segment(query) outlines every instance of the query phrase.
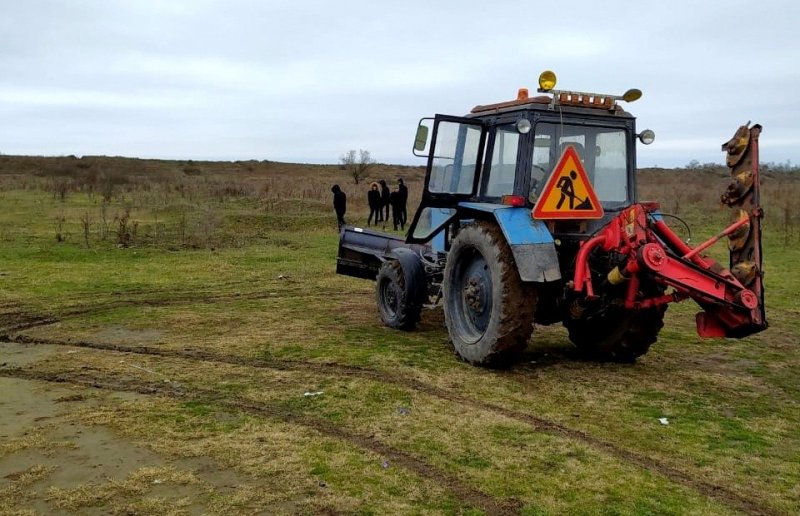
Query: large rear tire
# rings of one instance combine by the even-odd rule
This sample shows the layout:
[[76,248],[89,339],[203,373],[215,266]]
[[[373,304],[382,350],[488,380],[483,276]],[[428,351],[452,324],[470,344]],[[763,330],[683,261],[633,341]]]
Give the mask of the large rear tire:
[[666,311],[666,305],[636,311],[626,310],[620,298],[612,302],[601,310],[596,310],[577,318],[567,317],[563,323],[568,331],[570,340],[586,355],[595,359],[630,363],[648,352],[651,345],[656,342],[659,333],[664,324],[664,315]]
[[455,351],[463,360],[475,365],[495,365],[508,361],[525,348],[531,335],[536,304],[536,292],[533,285],[521,282],[511,251],[498,226],[485,222],[478,222],[462,228],[452,242],[444,272],[443,289],[445,322]]
[[407,285],[402,267],[398,260],[387,260],[381,265],[376,280],[376,299],[379,310],[380,316],[385,325],[392,328],[409,331],[415,328],[419,320],[424,299],[412,294],[420,289],[410,289],[411,285]]

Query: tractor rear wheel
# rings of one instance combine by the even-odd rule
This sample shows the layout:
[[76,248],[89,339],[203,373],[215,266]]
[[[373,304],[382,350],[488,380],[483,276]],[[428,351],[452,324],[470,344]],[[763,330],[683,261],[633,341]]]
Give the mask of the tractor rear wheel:
[[580,317],[573,318],[566,316],[564,324],[568,331],[570,340],[584,353],[593,358],[618,362],[633,362],[639,357],[647,353],[651,345],[656,342],[658,334],[662,328],[666,305],[636,311],[626,310],[620,298],[599,310],[589,310]]
[[445,321],[451,341],[457,354],[466,361],[476,365],[494,365],[508,360],[526,347],[533,328],[533,318],[536,306],[536,291],[533,286],[522,282],[516,267],[512,253],[501,231],[496,225],[484,222],[478,222],[462,228],[452,242],[444,272],[443,289]]
[[402,267],[398,260],[387,260],[381,266],[376,278],[376,299],[381,319],[386,326],[396,329],[405,330],[413,330],[420,319],[420,315],[424,299],[414,299],[411,293],[419,289],[410,289],[411,285],[407,285]]

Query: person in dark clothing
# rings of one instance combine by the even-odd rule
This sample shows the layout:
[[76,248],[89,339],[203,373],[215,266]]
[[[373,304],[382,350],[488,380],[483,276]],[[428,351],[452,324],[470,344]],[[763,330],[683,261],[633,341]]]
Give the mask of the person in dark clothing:
[[390,190],[385,180],[380,180],[379,182],[381,186],[381,196],[382,208],[385,208],[385,216],[381,218],[387,222],[389,221],[390,207],[390,199],[389,201],[390,194]]
[[398,225],[403,229],[404,229],[402,220],[400,214],[400,195],[399,191],[395,190],[395,191],[390,192],[389,201],[390,206],[391,206],[393,226],[395,231],[398,229]]
[[400,215],[403,226],[407,223],[407,212],[408,190],[402,178],[398,178],[398,190],[399,198],[398,202],[400,207]]
[[368,227],[372,222],[373,218],[376,225],[379,221],[381,210],[381,196],[378,183],[372,182],[368,194],[368,203],[370,210],[368,221]]
[[333,205],[337,218],[337,224],[339,231],[346,224],[344,217],[346,210],[346,195],[337,184],[332,186],[331,191],[333,194]]

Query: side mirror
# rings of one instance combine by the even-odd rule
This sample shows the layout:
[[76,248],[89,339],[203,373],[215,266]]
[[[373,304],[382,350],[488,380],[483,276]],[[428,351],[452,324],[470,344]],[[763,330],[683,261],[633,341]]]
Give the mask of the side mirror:
[[430,131],[430,127],[424,123],[428,120],[433,120],[430,118],[422,118],[420,121],[417,129],[413,146],[413,155],[420,157],[427,157],[426,151],[428,147]]
[[427,141],[429,132],[429,128],[424,125],[419,125],[416,133],[414,145],[414,150],[419,151],[424,151],[427,146]]

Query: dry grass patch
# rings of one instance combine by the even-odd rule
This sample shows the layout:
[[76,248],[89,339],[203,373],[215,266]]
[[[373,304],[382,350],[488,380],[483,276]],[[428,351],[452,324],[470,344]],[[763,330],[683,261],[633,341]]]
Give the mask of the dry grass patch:
[[[82,508],[111,506],[111,512],[124,512],[131,507],[138,507],[152,514],[147,508],[169,509],[165,514],[185,514],[184,508],[190,504],[188,496],[182,496],[180,486],[193,486],[201,483],[192,472],[178,470],[171,467],[146,467],[134,471],[124,480],[109,479],[103,484],[89,483],[73,488],[50,487],[47,491],[47,499],[58,509],[75,511]],[[172,494],[169,499],[162,497],[141,497],[157,488],[161,490],[169,490]],[[129,502],[133,497],[139,497],[137,502]]]
[[181,404],[158,398],[149,399],[85,409],[73,417],[85,423],[106,425],[157,452],[175,457],[210,457],[223,468],[233,469],[247,480],[233,492],[213,492],[206,507],[213,512],[230,510],[273,509],[279,513],[327,509],[336,512],[354,512],[365,506],[381,507],[390,512],[408,512],[414,507],[450,507],[457,504],[443,488],[419,482],[414,476],[401,469],[383,467],[381,457],[350,444],[319,435],[316,431],[292,424],[248,416],[232,416],[238,423],[232,426],[211,422],[228,419],[211,406],[188,403]]
[[0,513],[7,515],[22,515],[37,514],[33,510],[20,508],[27,502],[34,498],[36,495],[30,488],[31,485],[36,483],[49,477],[56,468],[53,466],[48,466],[40,464],[35,464],[27,469],[4,476],[10,483],[6,485],[0,485]]
[[43,426],[27,431],[23,436],[11,438],[0,442],[0,457],[5,456],[25,450],[34,449],[41,450],[45,452],[52,452],[60,448],[76,448],[75,443],[70,441],[60,441],[49,439],[46,434],[52,426]]

